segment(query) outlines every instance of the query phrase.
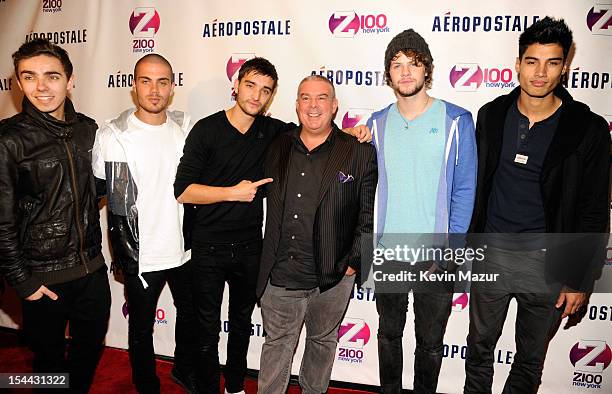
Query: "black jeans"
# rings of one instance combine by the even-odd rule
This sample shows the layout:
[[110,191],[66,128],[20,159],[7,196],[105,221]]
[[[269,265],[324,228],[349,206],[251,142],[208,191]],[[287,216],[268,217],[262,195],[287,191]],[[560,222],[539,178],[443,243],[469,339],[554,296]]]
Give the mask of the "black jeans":
[[[416,344],[414,364],[414,373],[413,392],[418,393],[436,393],[436,389],[443,356],[443,340],[452,305],[452,291],[447,283],[437,283],[424,285],[403,283],[400,287],[386,287],[387,292],[376,292],[376,305],[379,316],[378,343],[379,365],[379,374],[382,394],[399,394],[402,388],[403,352],[402,337],[406,321],[410,290],[413,290],[415,322],[415,332]],[[416,272],[420,270],[427,270],[431,263],[422,263],[409,268],[409,271]],[[391,269],[405,269],[407,264],[403,263],[389,262],[396,266]]]
[[153,331],[158,300],[166,282],[169,286],[177,312],[175,330],[175,367],[181,370],[184,375],[194,374],[197,351],[194,346],[197,341],[197,326],[193,307],[191,282],[191,261],[172,269],[150,272],[141,274],[149,286],[145,289],[138,275],[125,275],[125,287],[129,310],[128,333],[129,353],[132,372],[132,380],[139,393],[160,393],[160,381],[156,374],[156,366],[153,342]]
[[[34,354],[33,373],[69,373],[70,392],[79,393],[87,393],[92,382],[96,368],[102,353],[110,312],[111,298],[106,266],[93,273],[72,281],[47,287],[58,295],[56,302],[45,296],[36,301],[23,301],[23,323],[30,347]],[[66,354],[65,331],[68,323],[71,340]]]
[[227,347],[227,358],[224,374],[226,391],[237,392],[243,390],[247,364],[246,358],[252,329],[251,317],[256,301],[255,291],[261,252],[262,239],[229,244],[210,244],[199,242],[192,250],[195,312],[200,326],[199,361],[197,370],[198,388],[202,393],[220,393],[220,373],[218,347],[220,328],[220,314],[225,282],[229,284],[229,331]]
[[[515,330],[516,351],[509,375],[504,386],[503,393],[535,393],[541,381],[543,365],[549,341],[562,313],[555,306],[559,293],[560,285],[549,285],[544,279],[544,263],[545,251],[506,251],[489,247],[486,256],[487,271],[499,273],[501,278],[510,278],[507,282],[497,286],[491,286],[483,282],[472,282],[469,313],[470,321],[467,343],[468,347],[465,365],[466,376],[464,393],[491,393],[493,380],[493,367],[495,347],[502,331],[511,299],[515,298],[518,303]],[[541,289],[542,293],[525,292],[534,289],[534,281],[541,281],[540,285],[535,288]],[[523,289],[519,280],[514,278],[520,278],[524,281],[532,282],[529,288]],[[541,267],[538,273],[537,267]]]

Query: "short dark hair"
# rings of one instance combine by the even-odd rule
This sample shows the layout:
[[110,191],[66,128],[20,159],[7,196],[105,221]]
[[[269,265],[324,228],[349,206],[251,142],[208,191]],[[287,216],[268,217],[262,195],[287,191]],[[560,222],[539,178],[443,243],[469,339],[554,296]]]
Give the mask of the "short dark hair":
[[519,37],[519,59],[521,59],[529,46],[533,44],[558,44],[563,48],[564,61],[567,60],[568,54],[573,42],[573,37],[572,32],[563,19],[556,19],[546,16],[546,17],[534,23],[525,30]]
[[278,79],[278,75],[274,65],[266,59],[262,57],[255,57],[246,61],[241,67],[238,74],[238,80],[239,82],[248,74],[252,72],[256,74],[267,76],[273,79],[274,84],[273,89],[275,89],[277,84]]
[[51,43],[47,38],[38,38],[22,44],[16,52],[12,54],[15,72],[15,74],[19,80],[18,70],[18,66],[21,61],[27,59],[41,55],[51,56],[59,60],[62,65],[68,79],[72,76],[73,70],[73,66],[66,51],[58,45]]
[[336,97],[335,87],[333,83],[327,78],[320,75],[315,74],[304,77],[298,85],[298,93],[299,95],[299,90],[302,84],[308,81],[319,81],[327,83],[331,87],[332,93],[332,98]]
[[136,63],[134,67],[134,80],[136,80],[137,76],[136,72],[137,68],[141,63],[141,62],[148,61],[148,60],[161,63],[165,65],[170,69],[171,77],[171,81],[174,82],[174,75],[172,67],[170,63],[167,59],[160,55],[155,53],[150,53],[140,58]]

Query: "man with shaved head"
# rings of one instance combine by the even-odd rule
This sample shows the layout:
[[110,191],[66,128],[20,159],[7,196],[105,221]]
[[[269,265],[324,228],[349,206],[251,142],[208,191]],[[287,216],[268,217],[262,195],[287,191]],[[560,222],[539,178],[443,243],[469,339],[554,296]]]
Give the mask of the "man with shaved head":
[[195,391],[194,368],[195,342],[196,342],[191,291],[190,251],[186,251],[182,235],[183,206],[176,201],[173,195],[174,177],[188,131],[190,118],[182,112],[167,110],[175,87],[170,63],[159,54],[147,54],[135,64],[133,91],[137,108],[126,110],[98,131],[93,151],[94,176],[105,180],[107,186],[109,234],[113,252],[113,264],[121,269],[125,277],[125,287],[129,311],[129,352],[133,381],[139,393],[160,393],[160,383],[155,371],[155,362],[152,336],[158,298],[167,281],[177,309],[175,363],[171,377],[190,392]]

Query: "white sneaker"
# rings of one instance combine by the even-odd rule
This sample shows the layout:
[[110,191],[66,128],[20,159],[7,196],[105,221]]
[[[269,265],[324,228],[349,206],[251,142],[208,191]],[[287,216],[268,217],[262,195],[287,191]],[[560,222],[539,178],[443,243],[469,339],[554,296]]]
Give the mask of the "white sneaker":
[[245,394],[245,391],[244,390],[236,393],[230,393],[226,390],[225,389],[225,394]]

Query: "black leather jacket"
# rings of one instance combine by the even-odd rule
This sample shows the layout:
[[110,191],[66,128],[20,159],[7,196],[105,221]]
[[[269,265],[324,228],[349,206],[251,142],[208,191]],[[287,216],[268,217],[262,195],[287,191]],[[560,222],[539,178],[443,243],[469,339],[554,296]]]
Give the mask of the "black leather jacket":
[[24,97],[22,112],[0,123],[0,272],[21,297],[26,297],[36,291],[40,286],[66,282],[83,276],[100,268],[105,263],[101,253],[101,234],[95,184],[91,166],[91,152],[97,127],[95,121],[81,114],[76,113],[70,99],[65,102],[65,121],[60,121],[45,113],[39,111]]

